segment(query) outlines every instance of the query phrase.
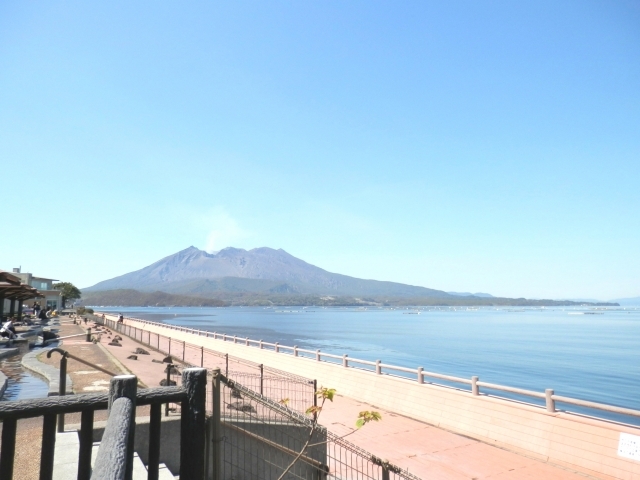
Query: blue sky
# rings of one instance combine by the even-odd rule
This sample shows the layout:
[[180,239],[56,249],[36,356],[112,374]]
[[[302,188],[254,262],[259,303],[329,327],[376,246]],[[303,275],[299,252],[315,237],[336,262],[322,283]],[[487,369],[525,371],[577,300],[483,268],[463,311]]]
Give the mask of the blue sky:
[[0,160],[4,190],[0,269],[22,268],[85,286],[144,266],[191,245],[214,251],[227,246],[279,248],[327,270],[360,277],[403,282],[445,290],[490,292],[495,295],[555,298],[586,297],[605,299],[640,295],[640,5],[635,1],[582,1],[549,2],[284,2],[0,2]]

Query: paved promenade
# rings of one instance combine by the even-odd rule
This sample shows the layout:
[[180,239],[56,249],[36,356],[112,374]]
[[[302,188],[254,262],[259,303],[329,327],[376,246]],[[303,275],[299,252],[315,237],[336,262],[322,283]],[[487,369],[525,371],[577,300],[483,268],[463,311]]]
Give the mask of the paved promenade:
[[[359,401],[355,399],[341,396],[339,392],[333,403],[325,406],[320,422],[335,434],[344,435],[351,431],[358,413],[363,410],[378,410],[383,416],[382,422],[369,425],[347,437],[349,441],[379,457],[389,461],[424,479],[460,480],[503,479],[583,480],[587,478],[609,479],[613,477],[591,477],[523,455],[492,446],[485,443],[432,426]],[[103,336],[102,343],[114,357],[150,387],[156,386],[164,376],[164,365],[151,361],[163,359],[164,355],[123,335],[122,347],[107,346],[108,340]],[[215,349],[214,340],[183,332],[172,331],[171,337]],[[224,359],[206,355],[203,366],[210,368],[219,367],[224,370]],[[200,365],[201,358],[199,350],[186,348],[186,361]],[[152,355],[138,355],[138,360],[126,359],[138,347],[149,350]],[[252,371],[242,365],[231,362],[228,369],[236,371]],[[173,350],[174,355],[182,355],[181,346],[179,351]]]

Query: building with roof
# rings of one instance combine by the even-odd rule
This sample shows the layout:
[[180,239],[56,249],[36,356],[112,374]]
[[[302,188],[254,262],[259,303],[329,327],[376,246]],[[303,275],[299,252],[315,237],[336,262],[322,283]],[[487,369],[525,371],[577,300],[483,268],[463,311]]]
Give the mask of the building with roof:
[[25,301],[33,299],[38,302],[44,308],[58,309],[62,308],[62,294],[59,290],[54,290],[52,286],[55,279],[37,277],[30,273],[22,273],[20,268],[14,268],[12,273],[0,269],[0,318],[17,316],[21,317]]

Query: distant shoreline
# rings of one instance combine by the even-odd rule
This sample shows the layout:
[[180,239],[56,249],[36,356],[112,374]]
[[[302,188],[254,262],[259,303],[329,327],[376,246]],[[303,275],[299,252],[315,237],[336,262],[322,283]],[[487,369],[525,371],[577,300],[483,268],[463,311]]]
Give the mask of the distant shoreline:
[[221,293],[213,297],[203,297],[173,294],[160,291],[148,292],[129,289],[94,291],[83,293],[82,304],[97,306],[143,307],[147,306],[160,307],[176,306],[191,307],[259,306],[333,306],[356,307],[369,306],[373,307],[390,306],[408,307],[417,306],[441,306],[445,307],[466,306],[472,307],[491,306],[535,307],[577,306],[598,307],[619,307],[619,303],[603,302],[579,302],[563,300],[541,300],[537,299],[461,296],[444,298],[440,297],[403,297],[369,296],[356,297],[350,296],[281,294],[277,295],[264,295],[244,292],[232,293]]

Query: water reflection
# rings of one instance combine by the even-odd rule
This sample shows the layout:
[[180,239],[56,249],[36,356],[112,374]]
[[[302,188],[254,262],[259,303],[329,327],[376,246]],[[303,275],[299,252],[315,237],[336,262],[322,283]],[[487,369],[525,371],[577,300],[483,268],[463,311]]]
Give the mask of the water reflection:
[[48,393],[48,384],[43,380],[35,376],[21,366],[21,359],[25,352],[21,351],[12,356],[0,360],[0,369],[8,378],[8,385],[6,390],[0,401],[20,400],[47,397]]

